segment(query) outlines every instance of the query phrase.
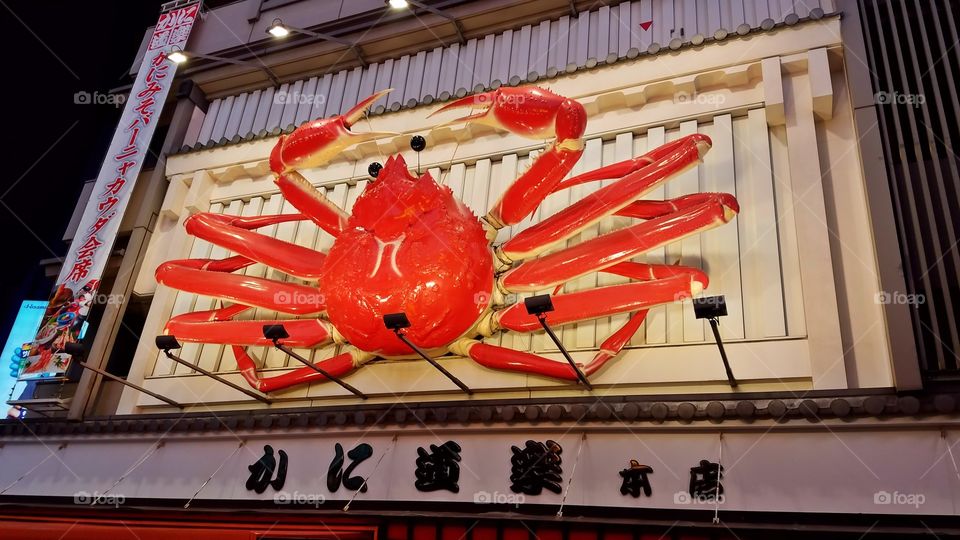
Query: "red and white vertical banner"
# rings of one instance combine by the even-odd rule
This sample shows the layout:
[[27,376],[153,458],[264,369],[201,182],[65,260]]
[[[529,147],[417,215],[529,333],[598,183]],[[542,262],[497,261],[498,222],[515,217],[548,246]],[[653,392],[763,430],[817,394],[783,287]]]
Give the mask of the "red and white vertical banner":
[[121,221],[145,158],[163,106],[174,79],[176,64],[166,58],[173,48],[184,49],[199,12],[199,2],[161,14],[149,44],[95,185],[64,263],[34,342],[29,345],[28,357],[21,367],[20,379],[55,377],[65,373],[71,357],[62,350],[68,344],[81,340],[89,310],[97,296],[97,290],[117,236]]

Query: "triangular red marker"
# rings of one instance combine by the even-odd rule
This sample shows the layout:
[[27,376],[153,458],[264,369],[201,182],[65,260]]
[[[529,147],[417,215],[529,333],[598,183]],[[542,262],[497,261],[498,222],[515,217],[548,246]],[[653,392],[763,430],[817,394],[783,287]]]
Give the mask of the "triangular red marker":
[[642,22],[641,21],[640,26],[644,31],[649,30],[649,29],[652,25],[653,21],[651,19],[650,21]]

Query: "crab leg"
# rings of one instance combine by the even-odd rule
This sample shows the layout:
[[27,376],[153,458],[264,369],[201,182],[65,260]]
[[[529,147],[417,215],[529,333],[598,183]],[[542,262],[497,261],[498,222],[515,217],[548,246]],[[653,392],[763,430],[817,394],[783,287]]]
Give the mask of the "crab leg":
[[668,178],[697,163],[710,147],[710,139],[704,135],[694,134],[662,146],[638,158],[609,166],[594,172],[575,177],[559,185],[555,191],[583,183],[602,179],[626,171],[625,175],[618,181],[594,192],[547,219],[522,231],[498,249],[498,256],[505,262],[527,259],[547,250],[573,236],[607,216],[620,213],[623,209],[641,202],[636,199],[665,182]]
[[[662,304],[671,303],[698,293],[705,289],[708,283],[707,275],[698,269],[690,267],[633,263],[621,263],[605,271],[645,280],[552,296],[554,311],[550,313],[549,319],[552,324],[561,325],[627,312],[643,310]],[[529,332],[541,329],[537,316],[528,314],[523,303],[518,303],[494,315],[495,324],[504,329],[523,332]]]
[[524,137],[536,139],[555,138],[554,142],[538,158],[505,192],[486,216],[487,222],[497,229],[518,223],[536,209],[570,171],[582,154],[584,147],[582,137],[586,124],[586,113],[582,105],[574,100],[560,96],[541,88],[523,87],[519,88],[501,88],[490,92],[475,94],[455,101],[437,110],[431,115],[454,108],[471,107],[485,110],[447,123],[475,122],[506,130]]
[[325,309],[324,299],[316,287],[283,282],[264,278],[213,271],[209,267],[224,262],[199,259],[186,259],[165,262],[156,269],[156,278],[158,283],[183,291],[212,297],[249,306],[253,306],[290,314],[304,314],[319,313]]
[[[633,283],[553,296],[554,310],[550,315],[551,324],[562,325],[619,313],[635,311],[625,323],[602,343],[596,355],[582,370],[587,375],[594,373],[619,353],[645,320],[649,307],[678,300],[699,292],[707,285],[707,276],[700,270],[689,267],[622,262],[602,271],[644,281]],[[530,353],[487,344],[465,337],[450,347],[454,352],[471,358],[488,368],[539,374],[561,379],[576,380],[578,376],[568,364]],[[494,326],[524,332],[536,331],[540,328],[539,322],[517,304],[495,315]]]
[[352,145],[396,134],[380,132],[354,133],[348,129],[362,118],[372,104],[392,90],[388,89],[376,93],[363,100],[343,115],[313,121],[299,127],[288,135],[281,136],[271,152],[270,167],[276,177],[275,181],[286,200],[316,223],[321,228],[333,236],[338,236],[346,225],[347,214],[328,199],[295,169],[317,167],[326,163]]
[[[270,392],[301,384],[318,381],[322,382],[329,380],[313,369],[307,366],[290,371],[274,377],[262,378],[257,374],[257,367],[254,361],[246,352],[244,347],[236,345],[232,347],[241,374],[253,388],[262,392]],[[352,348],[348,351],[316,363],[320,368],[336,377],[342,377],[375,357],[375,355]]]
[[[251,307],[240,304],[235,304],[225,308],[187,313],[173,317],[167,324],[164,331],[182,341],[239,345],[271,345],[272,341],[262,337],[262,327],[267,324],[276,324],[277,320],[230,320]],[[282,321],[284,327],[290,336],[283,342],[292,347],[310,348],[330,342],[332,333],[327,322],[317,319],[295,319]]]
[[679,208],[675,212],[611,232],[591,240],[545,256],[527,261],[503,274],[497,281],[502,290],[510,292],[532,292],[556,286],[591,272],[601,270],[653,249],[728,222],[735,216],[739,209],[736,199],[730,194],[713,193],[702,197],[672,201]]
[[278,223],[308,220],[307,216],[300,214],[284,214],[253,217],[243,217],[209,213],[199,213],[188,218],[184,223],[188,233],[235,252],[248,259],[263,263],[282,272],[299,278],[311,280],[318,279],[325,254],[288,242],[263,235],[250,230]]

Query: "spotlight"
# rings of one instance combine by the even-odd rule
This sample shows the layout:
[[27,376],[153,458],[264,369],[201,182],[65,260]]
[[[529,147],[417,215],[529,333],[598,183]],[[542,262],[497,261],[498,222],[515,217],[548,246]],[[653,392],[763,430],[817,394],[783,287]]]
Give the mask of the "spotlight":
[[440,364],[407,338],[400,330],[410,327],[411,323],[405,313],[399,312],[400,313],[387,314],[382,317],[386,328],[394,332],[400,340],[416,353],[444,375],[468,395],[472,395],[473,391],[455,376],[442,367]]
[[262,331],[265,338],[270,340],[275,343],[279,340],[289,338],[289,335],[285,328],[282,324],[275,324],[273,325],[264,325]]
[[367,399],[367,396],[355,388],[338,377],[331,374],[316,364],[305,358],[286,346],[280,343],[280,339],[286,339],[290,337],[283,324],[274,324],[272,325],[264,325],[262,331],[265,338],[271,340],[276,348],[322,375],[329,380],[334,382],[362,399]]
[[728,315],[724,296],[713,296],[707,297],[696,298],[692,300],[695,315],[697,319],[712,319]]
[[391,8],[396,9],[403,9],[409,7],[409,2],[406,0],[388,0],[388,4]]
[[158,349],[165,351],[180,349],[183,347],[173,335],[160,335],[155,338],[155,342]]
[[719,296],[696,298],[692,301],[696,319],[707,319],[709,322],[718,347],[728,380],[731,387],[737,387],[738,383],[733,374],[727,357],[719,331],[719,317],[726,316],[727,312],[725,301],[725,296]]
[[524,304],[529,315],[539,316],[545,313],[554,311],[554,307],[551,300],[550,295],[536,295],[524,299]]
[[551,300],[550,295],[537,295],[523,299],[528,314],[533,315],[536,317],[547,334],[558,348],[570,365],[576,374],[578,379],[587,389],[592,390],[592,387],[585,375],[576,364],[562,343],[555,334],[547,323],[545,314],[554,311],[554,307]]
[[386,328],[395,332],[405,328],[409,328],[411,324],[405,313],[401,312],[399,313],[387,314],[382,317]]
[[188,57],[184,53],[181,48],[175,46],[167,55],[167,59],[177,64],[181,64],[187,61]]
[[264,396],[249,389],[240,386],[226,379],[199,366],[189,362],[183,359],[170,351],[180,349],[183,347],[174,335],[158,335],[155,339],[155,343],[158,349],[162,351],[166,357],[175,362],[213,379],[255,399],[269,405],[273,402]]
[[290,34],[290,30],[283,24],[281,19],[275,18],[272,23],[267,29],[268,33],[277,38],[282,38],[287,36]]

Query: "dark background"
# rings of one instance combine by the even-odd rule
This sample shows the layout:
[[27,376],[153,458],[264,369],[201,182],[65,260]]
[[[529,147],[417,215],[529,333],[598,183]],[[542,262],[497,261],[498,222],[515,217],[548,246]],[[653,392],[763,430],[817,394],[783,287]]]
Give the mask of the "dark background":
[[161,2],[140,0],[74,1],[0,0],[0,40],[4,73],[0,87],[3,109],[3,175],[0,179],[0,234],[6,243],[0,282],[0,345],[5,341],[22,299],[47,299],[54,281],[45,277],[38,261],[63,256],[67,247],[62,237],[85,181],[96,177],[122,109],[109,104],[76,104],[76,92],[101,93],[132,82],[127,74],[146,30],[156,22]]

